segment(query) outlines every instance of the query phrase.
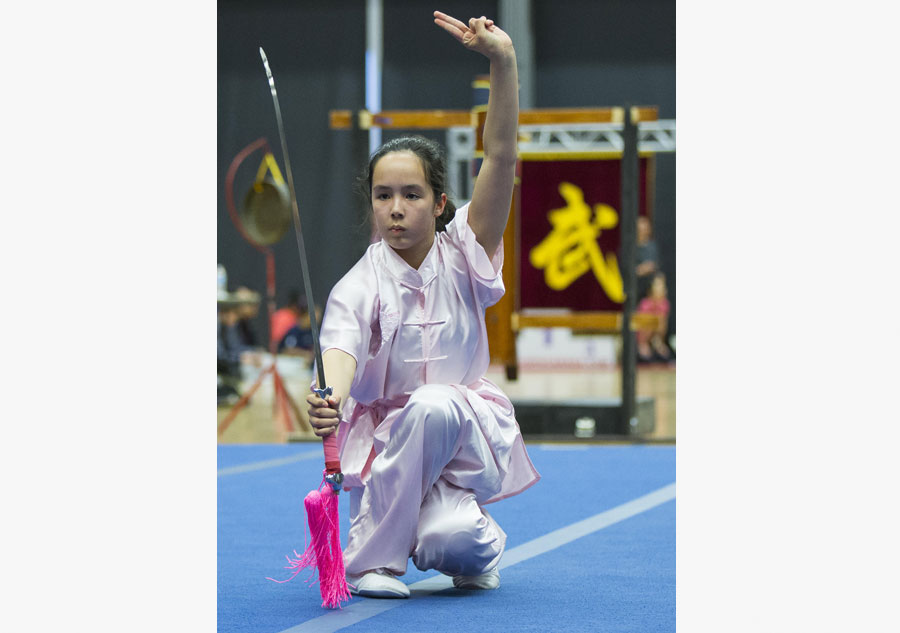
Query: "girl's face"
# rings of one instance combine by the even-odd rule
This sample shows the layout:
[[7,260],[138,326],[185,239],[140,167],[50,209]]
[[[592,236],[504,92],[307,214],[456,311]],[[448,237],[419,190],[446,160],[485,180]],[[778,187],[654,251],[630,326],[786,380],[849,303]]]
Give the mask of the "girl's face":
[[667,289],[666,284],[664,278],[660,277],[655,277],[652,282],[651,289],[651,296],[657,298],[661,298],[666,297],[667,293]]
[[433,244],[435,229],[435,218],[440,216],[446,203],[446,194],[441,194],[441,200],[435,201],[433,192],[426,180],[424,170],[419,158],[409,150],[387,153],[375,165],[372,177],[372,204],[376,228],[380,236],[412,267],[417,269],[424,259]]

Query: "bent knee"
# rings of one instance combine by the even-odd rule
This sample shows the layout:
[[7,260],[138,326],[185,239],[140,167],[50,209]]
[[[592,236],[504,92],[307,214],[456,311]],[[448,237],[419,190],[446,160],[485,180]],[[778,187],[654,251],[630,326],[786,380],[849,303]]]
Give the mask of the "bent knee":
[[482,516],[474,521],[449,517],[440,524],[419,532],[413,558],[414,563],[420,570],[435,569],[447,575],[478,575],[495,563],[503,551],[505,539],[494,527],[493,523]]
[[414,390],[409,399],[406,406],[423,407],[427,408],[432,407],[450,408],[452,406],[454,399],[461,395],[459,391],[450,385],[438,384],[427,384],[419,387]]
[[436,385],[423,385],[414,391],[404,408],[416,419],[424,421],[427,426],[446,427],[446,426],[457,427],[461,424],[461,412],[454,398],[460,394],[456,389],[447,385]]

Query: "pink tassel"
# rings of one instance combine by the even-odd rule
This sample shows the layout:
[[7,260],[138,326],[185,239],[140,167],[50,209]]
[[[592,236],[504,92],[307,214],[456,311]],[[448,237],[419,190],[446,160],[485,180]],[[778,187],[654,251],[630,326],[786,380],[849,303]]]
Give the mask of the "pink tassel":
[[298,555],[294,550],[295,560],[287,556],[289,564],[285,568],[294,570],[290,578],[280,581],[268,578],[276,582],[289,582],[304,568],[318,569],[320,589],[323,600],[322,606],[329,608],[340,607],[342,602],[350,599],[349,589],[346,581],[340,536],[338,505],[338,496],[329,485],[323,482],[319,489],[310,491],[304,501],[311,538],[303,555]]

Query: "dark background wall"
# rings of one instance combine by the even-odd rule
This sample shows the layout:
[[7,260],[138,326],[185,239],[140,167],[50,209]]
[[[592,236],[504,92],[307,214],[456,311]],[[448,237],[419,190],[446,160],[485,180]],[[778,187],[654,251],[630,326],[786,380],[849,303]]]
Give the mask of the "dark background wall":
[[[304,228],[316,301],[323,304],[333,284],[355,263],[367,245],[368,231],[360,198],[354,192],[354,181],[364,164],[368,149],[364,134],[328,129],[329,109],[359,110],[364,106],[365,0],[218,0],[218,260],[228,270],[230,290],[242,285],[265,293],[265,258],[244,241],[228,217],[224,189],[226,173],[237,152],[260,137],[267,137],[282,168],[283,164],[273,107],[258,49],[264,47],[276,80]],[[661,119],[675,119],[675,2],[670,0],[532,0],[535,64],[535,107],[595,107],[634,104],[658,105]],[[497,16],[497,1],[442,0],[433,6],[420,0],[384,0],[384,42],[382,104],[384,109],[468,109],[472,104],[471,81],[475,75],[488,73],[488,61],[480,55],[466,51],[431,22],[434,8],[463,19],[480,15]],[[655,230],[673,309],[670,327],[674,333],[675,279],[675,154],[657,155]],[[295,239],[290,234],[274,245],[279,305],[285,301],[290,290],[302,287]],[[243,163],[236,177],[235,195],[238,202],[249,188],[262,155],[257,151]],[[256,329],[263,336],[268,330],[261,314]],[[425,134],[443,142],[443,131]],[[385,130],[385,141],[395,135]]]

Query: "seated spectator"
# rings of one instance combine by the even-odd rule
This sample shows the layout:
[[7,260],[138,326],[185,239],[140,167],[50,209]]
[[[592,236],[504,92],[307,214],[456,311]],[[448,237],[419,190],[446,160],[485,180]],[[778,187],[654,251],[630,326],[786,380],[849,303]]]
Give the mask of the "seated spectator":
[[243,349],[235,326],[239,317],[236,307],[233,303],[221,300],[218,304],[217,317],[217,398],[218,404],[233,404],[240,396],[239,389],[242,376],[240,357]]
[[640,330],[636,332],[638,361],[643,363],[650,362],[668,362],[674,359],[674,354],[668,346],[666,340],[670,306],[667,296],[667,287],[664,273],[659,272],[654,275],[646,297],[641,300],[637,308],[637,313],[653,314],[659,317],[659,327],[653,331]]
[[287,304],[274,312],[271,319],[270,328],[270,343],[277,348],[289,330],[296,325],[298,318],[305,310],[305,299],[300,296],[299,292],[295,290],[290,293]]
[[240,287],[233,293],[233,297],[237,303],[236,307],[238,318],[236,325],[237,333],[243,347],[249,349],[257,349],[261,347],[260,343],[253,326],[253,320],[258,317],[260,306],[260,296],[257,292],[245,287]]
[[217,387],[219,404],[233,404],[240,396],[240,384],[243,378],[243,365],[262,366],[262,351],[259,347],[251,322],[259,314],[259,294],[243,286],[233,293],[228,293],[218,298],[217,305],[218,320],[217,329]]
[[296,291],[291,291],[287,305],[275,312],[272,318],[271,335],[279,353],[295,354],[303,356],[311,355],[313,347],[310,319],[305,298]]
[[313,350],[313,342],[311,329],[308,312],[304,320],[303,316],[285,335],[279,343],[278,351],[281,353],[287,352],[288,353],[298,351],[309,351]]

